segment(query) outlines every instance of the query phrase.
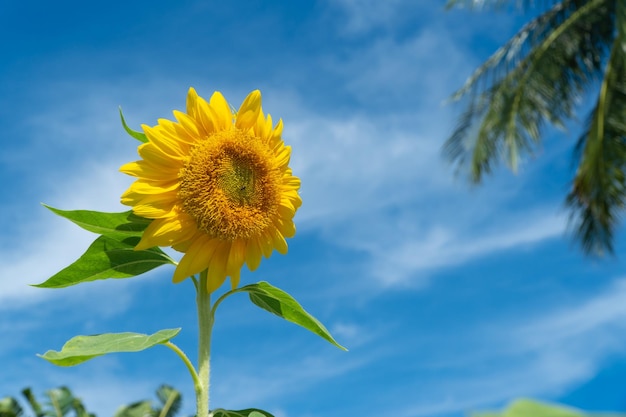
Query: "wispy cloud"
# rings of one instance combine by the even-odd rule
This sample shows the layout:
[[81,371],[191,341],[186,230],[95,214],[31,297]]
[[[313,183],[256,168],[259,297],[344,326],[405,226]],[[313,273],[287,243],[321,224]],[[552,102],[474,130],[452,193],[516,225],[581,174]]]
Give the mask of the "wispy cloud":
[[385,2],[381,2],[373,0],[338,0],[340,1],[328,2],[329,7],[333,9],[338,10],[343,14],[342,19],[337,19],[341,22],[346,22],[337,29],[343,36],[353,36],[362,35],[377,29],[389,29],[404,23],[419,14],[431,9],[424,4],[420,4],[405,0],[390,0]]
[[[429,276],[428,272],[435,269],[453,267],[475,258],[510,249],[528,246],[553,238],[563,236],[565,230],[566,220],[564,216],[551,214],[548,208],[515,220],[504,214],[498,222],[498,227],[492,227],[490,231],[478,229],[468,233],[463,233],[453,227],[446,227],[445,222],[412,236],[406,236],[386,242],[378,242],[371,247],[373,262],[372,274],[385,285],[401,285],[420,286],[426,283]],[[413,277],[418,273],[423,273],[418,279]],[[401,236],[400,229],[397,234]]]
[[[626,354],[626,346],[623,335],[626,330],[626,279],[620,278],[612,282],[609,286],[587,298],[546,311],[525,312],[524,317],[495,319],[481,324],[457,336],[457,342],[465,347],[454,357],[448,357],[439,362],[432,357],[427,367],[420,368],[426,375],[407,388],[421,393],[413,401],[397,408],[393,415],[408,416],[437,415],[464,412],[502,405],[515,398],[524,397],[554,398],[566,390],[594,376],[610,356]],[[416,385],[425,384],[428,379],[427,372],[430,367],[439,375],[447,375],[453,369],[462,368],[465,372],[454,372],[448,377],[429,382],[418,391]]]

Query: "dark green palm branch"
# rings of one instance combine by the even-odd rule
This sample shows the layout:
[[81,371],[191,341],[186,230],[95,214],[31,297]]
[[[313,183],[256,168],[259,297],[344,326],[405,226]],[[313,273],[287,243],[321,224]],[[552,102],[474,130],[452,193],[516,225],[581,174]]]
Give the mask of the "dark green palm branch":
[[0,417],[21,417],[23,414],[23,410],[20,404],[15,398],[11,397],[6,397],[1,399],[0,400]]
[[182,402],[182,397],[179,391],[167,385],[161,385],[156,392],[160,404],[156,407],[154,407],[152,402],[147,400],[136,402],[119,408],[113,417],[174,417],[180,409]]
[[[65,387],[61,387],[53,390],[46,391],[46,400],[43,405],[37,400],[30,388],[23,389],[22,394],[31,409],[33,416],[38,417],[95,417],[95,415],[87,412],[81,400],[73,395],[71,391]],[[0,417],[20,417],[25,414],[23,409],[17,399],[10,397],[6,397],[0,400]]]
[[626,198],[626,2],[622,0],[565,0],[559,1],[451,0],[448,5],[485,6],[501,7],[512,3],[525,10],[543,6],[542,12],[522,27],[519,32],[489,58],[453,96],[453,100],[466,100],[467,106],[453,132],[444,145],[444,153],[461,170],[467,170],[472,181],[478,184],[502,159],[514,172],[521,157],[532,154],[539,144],[546,124],[561,127],[574,116],[581,98],[592,96],[594,87],[600,86],[595,105],[588,116],[588,121],[576,147],[577,169],[571,191],[566,200],[571,210],[571,221],[586,253],[613,252],[613,234]]

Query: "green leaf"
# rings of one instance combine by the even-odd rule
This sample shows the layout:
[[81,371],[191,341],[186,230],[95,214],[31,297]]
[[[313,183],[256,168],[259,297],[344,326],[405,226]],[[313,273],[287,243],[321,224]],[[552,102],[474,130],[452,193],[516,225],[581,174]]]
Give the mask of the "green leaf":
[[[22,394],[26,399],[36,417],[66,417],[70,415],[76,417],[95,417],[95,415],[87,412],[85,407],[81,400],[73,394],[69,388],[62,386],[45,392],[47,399],[43,402],[44,406],[36,399],[31,389],[27,388],[22,390]],[[0,417],[11,417],[11,415],[3,414],[0,408]]]
[[1,399],[0,400],[0,417],[19,417],[23,415],[23,410],[18,402],[15,398],[11,397],[6,397]]
[[147,401],[141,401],[124,406],[121,407],[115,412],[114,417],[139,417],[154,416],[154,411],[152,408],[151,402],[146,400]]
[[287,293],[263,281],[258,283],[249,285],[242,287],[236,291],[245,291],[249,293],[250,300],[256,305],[286,320],[296,324],[318,335],[343,350],[348,350],[336,342],[327,329],[314,317],[310,314],[291,296]]
[[484,412],[472,413],[472,417],[583,417],[587,416],[602,417],[624,417],[624,414],[614,413],[586,413],[580,410],[556,404],[550,404],[528,399],[519,399],[512,402],[503,412]]
[[151,335],[127,332],[121,333],[112,333],[89,336],[77,336],[66,342],[60,351],[48,351],[44,354],[39,356],[58,366],[73,366],[79,364],[96,357],[111,353],[128,352],[137,352],[167,342],[179,333],[181,329],[167,329],[161,330]]
[[110,278],[128,278],[139,275],[165,264],[176,264],[173,260],[158,248],[138,251],[133,249],[141,238],[137,237],[128,237],[122,240],[117,240],[107,236],[99,236],[79,259],[44,282],[33,286],[41,288],[61,288],[85,282]]
[[213,410],[212,415],[214,417],[274,417],[273,415],[266,411],[250,408],[252,409],[236,410],[231,410],[219,409]]
[[49,399],[48,404],[48,409],[45,414],[50,417],[64,417],[73,410],[75,398],[71,392],[67,387],[59,387],[45,392]]
[[130,211],[110,213],[85,210],[62,210],[42,204],[47,208],[56,214],[73,222],[82,228],[91,232],[112,237],[117,239],[121,239],[132,236],[141,236],[143,232],[152,221],[136,215]]
[[158,417],[173,417],[177,414],[180,409],[182,402],[181,392],[172,387],[167,385],[161,385],[157,391],[157,396],[160,401],[162,406],[160,410],[156,410],[158,411]]
[[45,415],[41,405],[37,400],[30,388],[26,388],[22,390],[22,394],[26,399],[29,405],[34,413],[36,417],[41,417]]
[[148,142],[148,140],[145,134],[141,132],[135,131],[128,126],[123,115],[121,107],[120,106],[119,111],[121,120],[123,127],[128,134],[132,137],[144,143]]

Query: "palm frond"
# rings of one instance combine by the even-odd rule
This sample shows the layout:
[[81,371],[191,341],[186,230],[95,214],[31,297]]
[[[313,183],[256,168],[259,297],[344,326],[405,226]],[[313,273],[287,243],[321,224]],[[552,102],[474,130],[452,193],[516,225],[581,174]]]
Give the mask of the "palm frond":
[[71,391],[66,387],[59,387],[45,392],[49,400],[48,403],[49,407],[46,413],[49,417],[65,417],[69,412],[73,410],[74,402],[75,399]]
[[15,398],[11,397],[6,397],[1,399],[0,400],[0,417],[21,417],[23,414],[23,410],[19,403]]
[[[471,181],[478,182],[501,160],[505,160],[511,169],[516,170],[520,155],[531,153],[538,144],[541,133],[547,122],[560,127],[571,117],[581,92],[602,74],[602,62],[614,35],[611,15],[613,11],[610,0],[592,0],[579,7],[574,0],[565,0],[524,26],[512,39],[481,66],[452,99],[457,99],[469,95],[470,102],[444,147],[444,154],[461,169],[469,168]],[[481,83],[488,84],[481,88]]]
[[449,9],[453,7],[466,7],[470,9],[480,9],[489,7],[496,10],[499,10],[506,7],[506,6],[513,7],[519,10],[526,11],[535,8],[541,7],[543,8],[548,7],[559,0],[546,0],[542,1],[534,0],[514,0],[516,1],[508,0],[448,0],[445,7]]
[[487,83],[495,84],[515,66],[531,46],[530,44],[531,34],[542,31],[547,27],[554,23],[555,16],[563,9],[563,5],[559,4],[547,12],[533,19],[527,23],[508,41],[494,53],[478,68],[474,72],[467,80],[463,86],[453,94],[450,100],[455,101],[460,99],[470,93],[474,94],[482,86],[484,90]]
[[113,417],[153,417],[156,415],[152,407],[152,403],[147,400],[143,401],[140,401],[127,405],[119,407],[116,411]]
[[157,395],[162,405],[158,413],[158,417],[174,417],[178,412],[182,404],[182,400],[181,393],[177,390],[172,387],[165,385],[161,385],[157,391]]
[[22,390],[22,394],[31,408],[33,412],[36,417],[42,417],[46,415],[41,405],[37,400],[30,388],[26,388]]
[[617,32],[606,67],[604,77],[595,107],[591,112],[586,128],[579,140],[577,147],[580,162],[573,183],[572,189],[566,200],[572,211],[571,221],[586,253],[613,253],[613,232],[619,220],[619,214],[624,208],[626,200],[626,5],[622,2],[617,2],[616,15],[616,26]]

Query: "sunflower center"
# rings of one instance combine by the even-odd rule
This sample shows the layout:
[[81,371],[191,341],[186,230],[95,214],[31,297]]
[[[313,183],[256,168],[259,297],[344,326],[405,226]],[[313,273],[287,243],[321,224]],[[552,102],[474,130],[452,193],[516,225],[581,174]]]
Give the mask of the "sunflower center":
[[199,143],[193,148],[189,160],[180,173],[181,181],[179,196],[183,204],[184,210],[196,220],[198,228],[211,236],[226,240],[244,239],[259,235],[272,224],[272,219],[276,216],[280,200],[279,186],[281,178],[279,170],[270,151],[259,138],[237,130],[229,130],[215,133]]

